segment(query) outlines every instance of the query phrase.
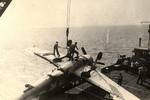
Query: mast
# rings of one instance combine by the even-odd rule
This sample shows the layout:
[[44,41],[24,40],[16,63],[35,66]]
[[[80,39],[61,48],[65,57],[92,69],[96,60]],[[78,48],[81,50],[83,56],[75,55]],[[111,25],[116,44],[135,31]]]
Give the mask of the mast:
[[110,33],[109,29],[106,30],[106,34],[105,38],[106,40],[104,42],[104,47],[106,51],[108,48],[109,43],[110,41],[109,42],[110,37]]
[[109,35],[109,30],[108,28],[107,32],[106,36],[107,34],[106,39],[106,44],[109,44],[109,37],[110,33]]

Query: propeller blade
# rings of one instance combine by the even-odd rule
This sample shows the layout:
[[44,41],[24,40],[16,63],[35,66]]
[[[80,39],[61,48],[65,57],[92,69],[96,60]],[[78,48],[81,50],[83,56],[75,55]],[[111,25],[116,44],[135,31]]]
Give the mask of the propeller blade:
[[96,61],[101,60],[103,53],[101,52],[99,52],[95,60],[94,65],[94,66],[100,62],[98,62]]
[[100,60],[102,57],[103,53],[101,52],[99,52],[97,56],[96,60]]
[[88,54],[87,53],[84,47],[81,47],[81,49],[84,55]]
[[98,64],[105,65],[105,63],[99,62],[95,62]]

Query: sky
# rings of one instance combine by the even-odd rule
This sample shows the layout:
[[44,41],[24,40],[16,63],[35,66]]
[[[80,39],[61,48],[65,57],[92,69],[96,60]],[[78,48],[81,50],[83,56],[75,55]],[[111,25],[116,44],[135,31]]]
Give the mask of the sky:
[[[150,8],[149,3],[150,5],[150,0],[71,0],[70,25],[70,26],[75,27],[90,26],[111,25],[135,25],[140,24],[141,21],[149,21],[150,19],[150,15],[149,10]],[[43,28],[60,27],[64,27],[66,26],[66,22],[67,2],[69,0],[12,0],[11,4],[9,6],[6,10],[5,12],[0,19],[0,27],[3,29],[7,29],[13,28],[11,29],[18,28]]]

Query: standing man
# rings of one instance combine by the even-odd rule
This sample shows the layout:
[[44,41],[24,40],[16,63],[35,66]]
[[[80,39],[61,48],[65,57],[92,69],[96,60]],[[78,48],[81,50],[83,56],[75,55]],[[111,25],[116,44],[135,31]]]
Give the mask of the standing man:
[[79,52],[76,50],[79,50],[77,46],[77,42],[76,41],[73,47],[73,57],[75,52],[76,56],[76,58],[79,58]]
[[59,45],[58,47],[58,42],[57,40],[54,46],[54,51],[53,52],[54,56],[56,56],[55,53],[56,52],[58,57],[60,57],[60,55],[58,49]]
[[140,81],[141,86],[143,83],[144,71],[144,70],[143,66],[142,66],[137,69],[139,70],[138,75],[137,83],[138,85]]
[[69,60],[73,61],[73,56],[74,48],[74,44],[72,44],[72,41],[69,46],[68,52],[69,58]]
[[66,55],[69,59],[70,61],[71,59],[71,52],[72,40],[68,40],[67,43],[67,55]]
[[[75,44],[70,44],[69,49],[68,51],[70,52],[68,53],[69,54],[69,60],[72,60],[73,61],[74,58],[74,53],[76,53],[78,59],[79,55],[78,51],[77,51],[78,50],[78,47],[77,47],[77,42],[75,42]],[[77,50],[76,50],[77,49]]]

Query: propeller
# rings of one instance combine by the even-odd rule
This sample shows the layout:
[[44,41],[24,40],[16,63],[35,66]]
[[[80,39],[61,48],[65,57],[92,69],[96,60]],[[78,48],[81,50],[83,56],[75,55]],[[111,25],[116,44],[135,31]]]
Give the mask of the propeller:
[[[101,62],[97,62],[97,61],[102,59],[102,57],[103,53],[101,52],[99,52],[95,60],[95,62],[93,62],[93,66],[90,67],[92,68],[88,71],[84,72],[81,73],[81,77],[88,78],[90,77],[90,73],[91,71],[96,69],[96,66],[94,65],[99,64],[105,65],[105,64]],[[84,48],[82,46],[81,50],[82,49],[83,54],[86,54],[86,52]]]
[[[103,53],[101,52],[99,52],[95,60],[94,65],[95,66],[97,64],[106,65],[104,63],[100,62],[97,61],[102,59],[102,57]],[[81,47],[82,52],[85,56],[87,53],[84,47]]]

